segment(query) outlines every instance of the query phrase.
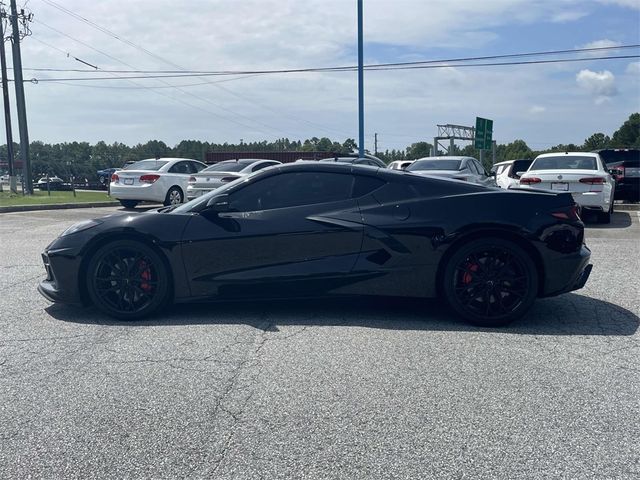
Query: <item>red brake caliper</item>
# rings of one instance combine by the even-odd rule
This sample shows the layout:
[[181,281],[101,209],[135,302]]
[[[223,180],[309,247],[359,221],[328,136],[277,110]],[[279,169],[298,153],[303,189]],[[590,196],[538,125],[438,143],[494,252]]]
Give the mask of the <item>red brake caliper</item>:
[[[463,276],[462,280],[463,284],[467,285],[471,283],[473,279],[473,274],[468,271],[466,271]],[[468,263],[466,268],[472,272],[476,272],[479,268],[478,264],[474,263]]]
[[151,280],[151,273],[150,268],[147,263],[141,260],[140,263],[141,274],[140,274],[142,281],[140,285],[141,289],[146,292],[150,292],[152,289],[151,285],[147,282]]

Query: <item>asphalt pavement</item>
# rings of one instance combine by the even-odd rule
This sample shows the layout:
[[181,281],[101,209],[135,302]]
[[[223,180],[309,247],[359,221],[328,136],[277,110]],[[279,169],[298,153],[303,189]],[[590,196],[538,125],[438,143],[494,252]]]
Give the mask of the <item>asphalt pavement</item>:
[[151,319],[134,323],[119,323],[91,309],[49,304],[35,289],[44,272],[39,255],[49,242],[73,222],[119,210],[110,208],[0,214],[0,478],[41,478],[392,479],[638,478],[640,474],[640,394],[639,325],[640,215],[636,212],[616,212],[610,225],[588,225],[586,240],[592,251],[593,273],[584,290],[538,301],[527,316],[506,329],[479,329],[463,323],[435,301],[393,299],[238,303],[176,306]]

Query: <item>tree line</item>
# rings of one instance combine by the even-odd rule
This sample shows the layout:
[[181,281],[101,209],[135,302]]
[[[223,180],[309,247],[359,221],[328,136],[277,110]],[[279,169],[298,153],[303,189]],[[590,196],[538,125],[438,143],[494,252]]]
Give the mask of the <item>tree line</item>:
[[[319,151],[331,154],[347,154],[357,150],[357,145],[354,139],[347,139],[341,143],[325,137],[320,138],[314,137],[303,141],[283,138],[272,141],[229,143],[217,143],[195,140],[183,140],[172,148],[162,141],[154,140],[132,146],[117,142],[110,144],[101,141],[93,145],[86,142],[70,142],[51,144],[35,141],[30,144],[30,155],[34,178],[42,174],[56,175],[67,178],[71,176],[95,180],[96,171],[106,168],[122,166],[125,162],[158,157],[175,157],[190,158],[204,161],[208,152],[224,151],[243,152],[308,151]],[[557,151],[590,151],[607,148],[640,148],[640,113],[633,113],[611,136],[598,132],[587,138],[582,145],[568,144],[560,144],[543,151],[535,151],[528,146],[525,141],[519,139],[507,144],[498,144],[496,148],[496,161],[523,158],[532,158],[541,153]],[[411,160],[431,155],[432,144],[423,141],[414,143],[402,150],[388,150],[377,152],[377,156],[387,163],[396,160]],[[479,152],[471,144],[462,148],[454,146],[454,154],[479,158]],[[3,144],[0,148],[0,159],[7,160],[7,147]],[[19,145],[14,143],[14,150],[18,156]]]

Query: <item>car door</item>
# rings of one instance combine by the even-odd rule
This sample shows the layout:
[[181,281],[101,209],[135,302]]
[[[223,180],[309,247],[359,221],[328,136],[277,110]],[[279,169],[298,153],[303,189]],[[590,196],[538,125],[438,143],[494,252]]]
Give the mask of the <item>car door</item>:
[[363,235],[363,228],[357,202],[352,198],[353,176],[349,174],[320,172],[273,172],[233,188],[228,194],[229,211],[223,212],[204,211],[191,219],[184,232],[182,250],[185,267],[190,280],[192,294],[197,297],[246,295],[255,296],[291,295],[293,291],[315,293],[340,283],[352,269],[360,252]]

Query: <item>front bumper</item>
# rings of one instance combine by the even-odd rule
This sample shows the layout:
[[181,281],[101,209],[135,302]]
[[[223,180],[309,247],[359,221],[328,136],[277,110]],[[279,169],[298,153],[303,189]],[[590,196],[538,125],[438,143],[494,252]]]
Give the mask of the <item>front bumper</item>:
[[67,252],[55,251],[48,251],[42,254],[42,258],[47,276],[37,287],[39,293],[51,302],[58,303],[81,304],[83,303],[78,286],[78,273],[79,267],[77,258],[69,257],[63,254]]

